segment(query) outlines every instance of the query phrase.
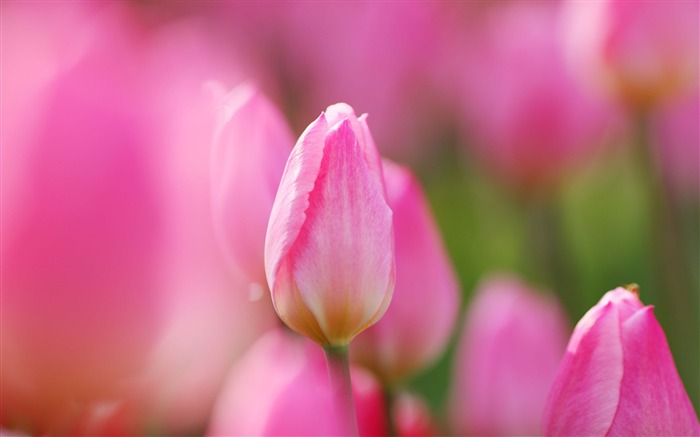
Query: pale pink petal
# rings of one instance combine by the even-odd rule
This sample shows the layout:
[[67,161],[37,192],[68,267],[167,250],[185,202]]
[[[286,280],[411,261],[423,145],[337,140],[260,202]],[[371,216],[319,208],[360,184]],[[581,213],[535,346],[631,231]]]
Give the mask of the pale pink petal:
[[335,343],[347,343],[359,332],[378,320],[386,309],[390,300],[394,281],[394,258],[393,249],[392,213],[374,182],[374,178],[363,156],[363,152],[351,127],[350,122],[346,120],[331,130],[326,139],[323,157],[316,182],[309,198],[305,221],[294,246],[289,252],[290,262],[289,268],[293,269],[300,296],[315,318],[328,339]]
[[291,131],[279,110],[254,86],[244,82],[223,98],[218,111],[219,120],[212,150],[212,203],[215,228],[224,250],[234,265],[241,269],[251,281],[265,284],[264,263],[264,243],[267,225],[284,167],[294,142]]
[[314,188],[323,156],[324,139],[329,127],[323,112],[302,134],[288,159],[270,215],[265,243],[265,267],[269,287],[274,294],[276,277],[281,265],[298,236],[301,229],[306,219],[306,211],[309,205],[309,194]]

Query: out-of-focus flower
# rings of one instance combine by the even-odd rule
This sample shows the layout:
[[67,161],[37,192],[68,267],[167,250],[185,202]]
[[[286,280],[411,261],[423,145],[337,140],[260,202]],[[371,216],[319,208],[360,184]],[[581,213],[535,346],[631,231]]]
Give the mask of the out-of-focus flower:
[[[275,322],[265,301],[248,301],[244,282],[233,276],[220,253],[211,221],[210,192],[210,146],[215,122],[213,106],[202,89],[202,81],[212,77],[230,78],[218,59],[188,20],[143,33],[128,11],[117,4],[90,5],[72,2],[69,6],[14,4],[3,7],[3,21],[18,26],[8,42],[3,32],[3,53],[7,61],[27,73],[3,76],[3,87],[14,91],[2,99],[3,113],[16,114],[3,124],[2,421],[2,426],[19,426],[33,433],[132,435],[146,431],[179,434],[204,430],[216,393],[232,361],[258,334]],[[29,57],[20,49],[23,44],[49,45],[71,31],[78,16],[85,30],[61,41],[65,56],[56,50],[34,50]]]
[[394,422],[394,426],[398,437],[423,437],[436,436],[440,435],[430,411],[424,400],[416,395],[406,392],[401,392],[395,399],[392,412],[392,418]]
[[[273,330],[257,341],[231,370],[229,377],[219,398],[208,431],[210,436],[237,435],[259,435],[263,436],[292,435],[332,435],[335,429],[334,417],[329,381],[324,356],[320,348],[306,339],[280,330]],[[386,423],[383,397],[379,383],[371,374],[358,368],[352,368],[352,381],[360,434],[367,436],[386,435]]]
[[647,107],[688,88],[698,88],[698,54],[700,47],[698,36],[700,29],[697,17],[700,12],[697,1],[677,1],[671,2],[647,1],[604,0],[590,3],[572,0],[565,3],[562,27],[573,70],[583,75],[583,79],[593,83],[616,95],[628,104],[637,107]]
[[265,245],[265,267],[274,305],[279,316],[289,327],[323,345],[347,345],[357,334],[373,324],[384,314],[392,296],[395,276],[394,239],[391,210],[387,204],[381,162],[366,122],[366,115],[357,118],[351,108],[343,103],[328,107],[303,133],[289,157],[272,210]]
[[[3,422],[31,423],[35,432],[45,432],[42,427],[62,426],[74,404],[110,394],[120,379],[142,368],[158,335],[162,319],[161,304],[164,290],[157,285],[160,273],[159,259],[163,252],[165,218],[158,179],[150,169],[155,166],[153,118],[149,108],[138,104],[148,87],[135,76],[134,64],[129,61],[129,38],[112,39],[113,16],[100,15],[89,23],[101,22],[82,40],[65,42],[72,59],[58,58],[55,62],[17,63],[27,68],[27,78],[18,73],[7,78],[31,93],[3,103],[3,110],[19,107],[18,114],[7,110],[9,130],[3,129],[3,199],[2,350]],[[10,20],[5,14],[23,19],[24,5],[3,8],[3,23]],[[34,10],[41,19],[51,22],[51,5],[44,11],[37,5]],[[25,34],[11,33],[9,44],[23,45]],[[8,53],[21,59],[29,55],[18,49]],[[4,57],[3,65],[13,64],[14,57]],[[5,169],[9,169],[10,181],[4,180]],[[13,88],[3,77],[3,88]],[[34,31],[43,36],[41,26]]]
[[585,163],[603,143],[612,118],[612,109],[602,102],[594,100],[586,91],[581,89],[566,68],[562,49],[557,32],[557,3],[518,2],[496,7],[484,12],[482,22],[472,32],[472,38],[466,48],[466,65],[463,76],[463,107],[469,141],[475,152],[501,177],[520,190],[527,190],[547,188],[556,183],[572,169]]
[[546,435],[700,435],[700,425],[677,372],[663,330],[655,318],[652,306],[643,306],[636,293],[623,288],[618,288],[607,293],[577,324],[549,396],[542,424],[542,432]]
[[225,96],[220,104],[218,125],[212,153],[212,199],[214,222],[225,251],[236,266],[260,287],[265,287],[264,254],[265,234],[272,207],[287,159],[294,144],[292,133],[279,110],[253,85],[243,83]]
[[662,172],[668,184],[675,191],[691,198],[697,198],[700,193],[700,142],[700,126],[698,122],[700,118],[700,95],[694,93],[687,98],[676,101],[659,109],[653,121],[653,138],[662,168]]
[[352,358],[375,371],[386,382],[394,382],[425,367],[438,356],[445,346],[453,329],[459,307],[459,288],[448,257],[442,244],[440,236],[418,182],[409,170],[384,160],[384,173],[390,207],[393,212],[397,274],[395,290],[391,305],[380,321],[353,340],[351,351]]
[[461,435],[537,435],[546,400],[565,348],[567,329],[563,312],[553,299],[536,294],[515,278],[498,276],[486,279],[478,288],[476,296],[469,308],[457,353],[457,359],[453,374],[455,389],[452,394],[451,414],[453,431]]

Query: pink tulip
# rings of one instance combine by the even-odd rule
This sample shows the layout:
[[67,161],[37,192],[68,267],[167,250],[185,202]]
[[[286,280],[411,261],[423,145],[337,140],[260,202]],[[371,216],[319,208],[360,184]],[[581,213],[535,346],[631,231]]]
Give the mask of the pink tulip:
[[351,349],[352,358],[374,370],[384,381],[394,382],[420,370],[434,361],[444,348],[454,327],[459,307],[459,289],[453,269],[441,241],[439,233],[418,182],[409,170],[384,160],[384,172],[390,206],[393,212],[397,273],[395,290],[391,305],[381,320],[356,338]]
[[[335,427],[330,388],[324,356],[320,348],[306,339],[280,330],[273,330],[258,340],[231,370],[229,377],[219,398],[210,423],[208,434],[212,436],[253,435],[268,436],[287,435],[333,435]],[[360,435],[370,436],[386,435],[386,427],[383,396],[378,382],[368,372],[353,368],[352,379],[355,402],[357,406]]]
[[[250,301],[240,290],[248,285],[232,275],[219,250],[211,220],[210,193],[210,148],[215,121],[212,102],[202,90],[202,81],[236,69],[223,67],[193,23],[184,21],[142,34],[134,30],[140,26],[121,4],[92,4],[75,2],[54,8],[51,4],[3,4],[3,20],[13,24],[8,52],[3,28],[3,57],[22,71],[3,77],[3,113],[15,114],[3,120],[3,199],[2,346],[1,427],[19,426],[30,433],[133,435],[146,431],[174,435],[203,430],[229,365],[255,337],[274,322],[265,301]],[[13,90],[5,100],[5,86]],[[62,50],[48,49],[58,43]]]
[[[79,16],[84,13],[86,31],[64,40],[66,58],[54,53],[38,51],[33,64],[23,59],[34,54],[20,50],[24,44],[48,44],[57,28],[69,33],[72,21],[62,22],[64,14],[49,6],[34,4],[3,7],[3,24],[14,17],[34,30],[9,34],[10,44],[16,45],[2,63],[24,67],[27,75],[11,74],[9,87],[14,83],[30,93],[3,101],[3,117],[2,304],[2,352],[3,421],[15,416],[17,422],[30,422],[38,428],[65,420],[56,416],[73,409],[73,405],[112,392],[121,378],[141,370],[160,332],[164,290],[157,286],[160,271],[159,258],[163,252],[165,212],[159,197],[161,186],[151,169],[155,166],[153,115],[148,105],[137,104],[149,88],[135,76],[129,21],[98,7],[92,16],[78,4],[65,7]],[[116,38],[112,30],[121,25],[128,36]],[[31,23],[34,15],[40,23],[53,23],[45,27]]]
[[258,90],[253,85],[243,84],[236,88],[223,98],[219,111],[219,121],[212,156],[212,200],[215,225],[226,252],[235,265],[248,275],[249,279],[265,288],[264,256],[265,232],[277,189],[294,142],[291,131],[279,110]]
[[407,392],[401,392],[395,399],[394,407],[392,413],[392,417],[398,437],[423,437],[436,436],[440,435],[435,424],[435,422],[428,407],[423,399],[417,396]]
[[456,387],[452,394],[451,417],[454,432],[463,435],[538,435],[540,426],[540,421],[549,390],[564,352],[567,328],[561,307],[551,298],[536,294],[515,278],[496,276],[486,280],[479,286],[474,299],[469,308],[457,353],[457,361],[453,373]]
[[640,1],[606,0],[589,3],[572,0],[566,3],[562,26],[573,70],[579,72],[584,79],[616,95],[627,103],[637,107],[652,106],[674,94],[698,87],[698,53],[700,49],[698,16],[700,12],[697,1]]
[[652,306],[643,306],[636,293],[623,288],[618,288],[607,293],[578,323],[572,335],[564,358],[550,393],[541,428],[545,435],[632,435],[677,436],[700,435],[700,425],[677,372],[663,330],[655,318]]
[[557,33],[557,2],[515,2],[494,7],[484,12],[483,20],[475,30],[466,51],[463,81],[463,104],[466,127],[474,152],[505,181],[520,190],[547,189],[556,184],[572,170],[579,167],[590,159],[605,141],[612,115],[609,106],[595,99],[578,85],[565,66],[564,55]]
[[385,312],[393,293],[395,270],[392,213],[387,203],[380,159],[368,128],[365,115],[357,118],[351,108],[343,103],[331,106],[307,128],[298,141],[287,163],[273,207],[267,232],[265,251],[265,266],[274,306],[279,316],[289,327],[323,345],[345,346],[359,333],[376,322]]

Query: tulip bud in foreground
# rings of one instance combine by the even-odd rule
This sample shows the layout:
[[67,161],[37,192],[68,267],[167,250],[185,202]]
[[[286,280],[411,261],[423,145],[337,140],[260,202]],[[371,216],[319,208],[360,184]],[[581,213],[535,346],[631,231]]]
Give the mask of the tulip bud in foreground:
[[700,435],[700,425],[674,364],[663,330],[655,318],[652,306],[643,306],[636,293],[623,288],[618,288],[607,293],[577,324],[549,396],[542,423],[543,435],[634,435],[675,436]]
[[[316,345],[306,339],[275,329],[261,337],[232,368],[227,382],[220,395],[211,420],[208,435],[213,436],[253,435],[270,436],[288,436],[335,435],[331,399],[331,391],[322,352]],[[352,371],[352,389],[357,407],[360,436],[373,436],[386,435],[386,415],[383,397],[379,383],[370,373],[355,367]]]
[[353,359],[373,370],[386,382],[395,382],[427,366],[441,353],[450,337],[459,310],[459,290],[455,275],[426,201],[417,181],[409,170],[384,160],[384,172],[390,206],[393,212],[396,241],[396,256],[397,274],[395,290],[391,305],[381,320],[353,341],[351,354]]
[[565,349],[567,326],[561,309],[553,298],[535,293],[515,278],[504,276],[496,276],[485,280],[480,286],[468,312],[458,348],[454,377],[456,388],[452,395],[451,415],[453,430],[457,435],[535,435],[539,432],[540,421],[550,387],[555,378],[558,366]]
[[291,328],[324,346],[345,346],[359,333],[376,322],[386,310],[393,294],[395,271],[392,213],[387,203],[380,159],[366,122],[366,114],[358,118],[347,104],[329,106],[303,133],[289,157],[271,213],[265,245],[265,268],[274,306],[281,319]]

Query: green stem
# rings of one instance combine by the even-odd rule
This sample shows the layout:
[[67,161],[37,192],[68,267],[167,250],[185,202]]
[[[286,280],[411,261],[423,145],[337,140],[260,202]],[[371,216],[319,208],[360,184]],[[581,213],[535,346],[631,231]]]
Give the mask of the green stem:
[[395,396],[393,388],[386,385],[384,385],[383,390],[384,399],[385,403],[386,419],[387,427],[387,437],[397,437],[397,432],[393,413],[395,401]]
[[358,436],[358,429],[349,366],[349,346],[333,347],[329,346],[324,348],[331,390],[331,394],[336,425],[337,435],[348,436]]
[[679,372],[687,387],[692,401],[698,402],[697,389],[699,380],[696,366],[700,355],[700,351],[696,336],[688,333],[697,333],[700,329],[696,312],[698,305],[697,283],[693,282],[682,233],[682,219],[679,206],[666,186],[656,162],[649,135],[649,113],[641,112],[637,114],[635,126],[639,163],[650,199],[653,231],[653,241],[651,250],[654,263],[658,289],[652,294],[666,309],[660,313]]

